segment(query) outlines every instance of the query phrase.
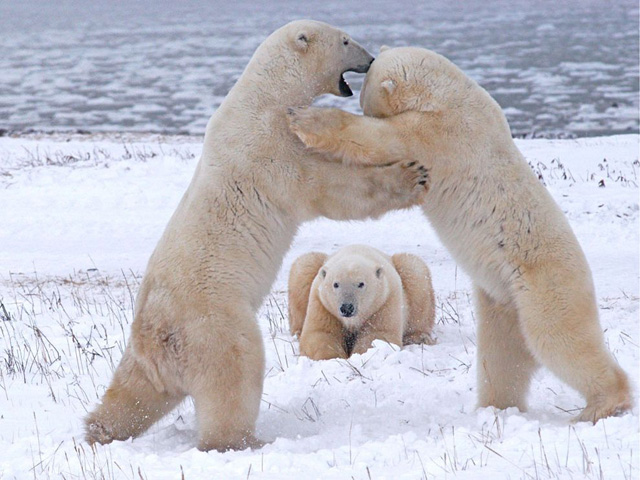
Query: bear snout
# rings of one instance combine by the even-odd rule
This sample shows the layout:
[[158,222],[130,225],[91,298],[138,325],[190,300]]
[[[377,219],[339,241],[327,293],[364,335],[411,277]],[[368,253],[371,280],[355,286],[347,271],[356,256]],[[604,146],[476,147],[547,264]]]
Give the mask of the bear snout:
[[355,306],[351,303],[343,303],[340,307],[339,309],[340,313],[343,317],[352,317],[355,313]]
[[357,73],[367,73],[371,65],[375,59],[373,56],[369,56],[369,58],[367,62],[358,65],[346,71],[351,71]]

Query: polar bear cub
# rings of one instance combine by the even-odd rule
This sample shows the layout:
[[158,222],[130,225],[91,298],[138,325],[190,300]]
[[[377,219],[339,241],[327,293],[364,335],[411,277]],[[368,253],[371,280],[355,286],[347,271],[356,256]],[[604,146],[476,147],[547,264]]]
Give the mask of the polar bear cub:
[[396,254],[390,257],[375,248],[362,245],[350,245],[342,248],[330,256],[317,252],[308,253],[296,259],[290,270],[288,293],[290,331],[300,337],[300,354],[315,360],[335,358],[347,358],[353,353],[364,353],[376,338],[401,346],[418,343],[434,343],[431,336],[435,315],[434,293],[429,268],[419,257],[405,253]]
[[106,443],[139,435],[189,395],[194,399],[198,428],[198,446],[201,450],[242,448],[261,444],[253,436],[259,410],[264,376],[264,350],[261,332],[255,316],[273,282],[300,223],[322,216],[341,220],[381,215],[390,209],[407,207],[417,202],[425,182],[423,172],[400,163],[381,168],[351,167],[325,161],[311,152],[289,131],[286,113],[288,104],[309,105],[317,95],[332,93],[343,96],[352,94],[342,75],[346,71],[366,72],[372,60],[371,55],[342,31],[324,23],[304,20],[289,23],[269,36],[256,51],[245,70],[208,123],[201,156],[191,182],[151,256],[136,299],[135,316],[126,350],[101,403],[85,418],[88,442]]
[[425,49],[407,47],[383,50],[366,77],[360,99],[365,116],[354,115],[335,109],[293,109],[290,114],[291,127],[308,146],[330,154],[348,164],[379,165],[396,160],[414,159],[429,173],[429,190],[421,207],[447,248],[472,279],[475,292],[478,327],[477,371],[479,406],[517,407],[524,411],[530,380],[538,364],[546,367],[585,397],[586,405],[577,420],[593,421],[631,409],[632,399],[628,378],[607,350],[599,322],[595,290],[588,262],[564,214],[534,174],[514,143],[505,116],[490,95],[446,58]]

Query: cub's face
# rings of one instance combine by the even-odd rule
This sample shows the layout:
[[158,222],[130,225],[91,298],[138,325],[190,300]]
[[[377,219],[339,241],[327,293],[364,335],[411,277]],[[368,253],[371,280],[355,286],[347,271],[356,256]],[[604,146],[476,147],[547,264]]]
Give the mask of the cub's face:
[[383,268],[374,264],[360,264],[356,262],[351,263],[347,262],[336,264],[327,263],[318,274],[320,299],[325,308],[349,329],[357,329],[383,305],[388,295],[388,282]]
[[406,111],[434,111],[438,102],[438,85],[442,76],[447,74],[442,70],[444,58],[428,50],[412,47],[406,47],[390,49],[382,46],[381,53],[371,66],[365,78],[360,98],[360,104],[365,115],[382,118],[396,115]]
[[286,26],[291,48],[298,57],[298,61],[302,64],[302,71],[309,74],[304,80],[310,83],[316,83],[313,87],[314,91],[322,93],[330,93],[338,96],[347,97],[354,94],[342,75],[346,72],[351,71],[365,74],[374,58],[361,46],[346,33],[327,24],[320,22],[303,20],[290,23]]

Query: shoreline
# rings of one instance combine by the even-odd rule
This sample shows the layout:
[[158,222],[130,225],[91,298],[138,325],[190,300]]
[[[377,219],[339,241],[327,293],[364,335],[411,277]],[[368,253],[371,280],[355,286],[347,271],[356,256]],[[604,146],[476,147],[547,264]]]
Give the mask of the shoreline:
[[[204,138],[204,131],[201,135],[181,133],[142,132],[130,131],[100,131],[92,132],[83,130],[67,131],[63,130],[21,131],[10,131],[0,128],[0,139],[6,138],[32,140],[75,141],[96,141],[113,140],[133,142],[190,143],[202,142]],[[575,140],[633,135],[640,135],[640,130],[624,132],[611,132],[606,134],[582,135],[577,135],[573,133],[546,133],[512,134],[513,140]]]

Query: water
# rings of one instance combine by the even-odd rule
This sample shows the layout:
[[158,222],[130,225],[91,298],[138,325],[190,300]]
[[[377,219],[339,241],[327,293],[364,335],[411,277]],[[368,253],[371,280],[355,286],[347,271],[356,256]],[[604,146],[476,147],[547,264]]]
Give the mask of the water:
[[[255,48],[271,31],[296,18],[315,18],[341,27],[375,54],[381,44],[423,46],[444,54],[485,87],[504,108],[515,136],[586,136],[638,132],[639,47],[637,1],[523,0],[456,1],[312,2],[277,0],[260,4],[243,0],[228,2],[198,0],[165,2],[146,0],[138,1],[0,0],[0,129],[11,131],[127,131],[202,134],[208,119],[243,70]],[[336,106],[358,112],[357,96],[349,99],[321,98],[318,104]],[[348,76],[354,91],[360,88],[362,76]]]

